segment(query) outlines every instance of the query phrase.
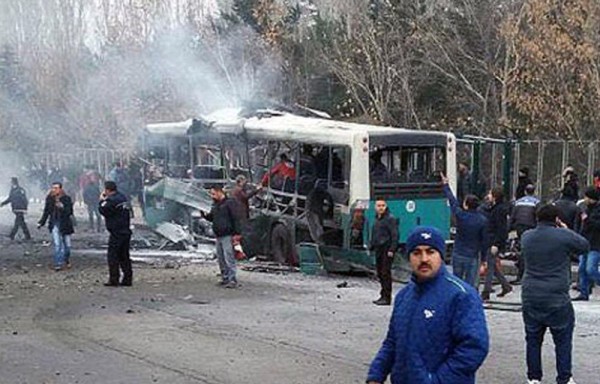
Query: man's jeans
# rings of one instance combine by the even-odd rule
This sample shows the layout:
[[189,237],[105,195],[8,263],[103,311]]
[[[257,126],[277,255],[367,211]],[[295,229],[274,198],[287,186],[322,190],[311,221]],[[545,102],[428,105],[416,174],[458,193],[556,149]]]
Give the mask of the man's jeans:
[[480,263],[479,264],[479,259],[477,256],[473,257],[463,256],[453,253],[452,256],[452,262],[453,274],[472,286],[476,288],[477,286],[477,280]]
[[550,329],[555,347],[557,376],[556,380],[558,384],[567,384],[572,376],[572,341],[575,322],[574,311],[571,302],[563,307],[551,312],[545,313],[545,309],[534,309],[523,306],[523,317],[525,325],[526,339],[526,343],[527,375],[529,380],[542,380],[542,347],[544,335],[547,329]]
[[591,251],[586,255],[580,256],[579,273],[579,278],[580,292],[582,296],[587,298],[589,296],[590,286],[590,280],[600,287],[600,273],[598,269],[600,261],[600,251]]
[[51,233],[54,246],[54,268],[61,268],[70,261],[71,243],[71,236],[61,234],[60,229],[57,225],[54,225]]
[[234,255],[234,251],[232,243],[232,236],[225,236],[221,237],[217,237],[216,244],[216,249],[217,257],[221,274],[222,281],[226,283],[231,282],[237,282],[236,275],[236,260]]

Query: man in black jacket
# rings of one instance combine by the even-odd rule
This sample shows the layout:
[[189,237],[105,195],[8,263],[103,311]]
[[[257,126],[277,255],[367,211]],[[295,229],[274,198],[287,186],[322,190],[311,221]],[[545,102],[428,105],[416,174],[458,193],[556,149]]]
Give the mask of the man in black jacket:
[[375,207],[376,215],[372,230],[370,247],[371,251],[375,253],[377,274],[379,280],[381,285],[380,298],[372,303],[378,305],[390,305],[392,292],[392,277],[391,270],[393,261],[398,245],[398,225],[397,221],[389,212],[386,201],[379,197],[376,202]]
[[236,260],[234,255],[233,242],[233,238],[240,235],[240,226],[239,209],[236,205],[235,201],[227,197],[221,186],[213,186],[210,191],[214,203],[210,213],[204,216],[208,220],[212,222],[213,231],[217,239],[216,248],[217,256],[221,274],[221,279],[219,285],[229,288],[237,288],[238,285],[236,275]]
[[[131,286],[133,277],[131,260],[130,259],[130,241],[131,237],[130,220],[131,215],[129,202],[126,196],[117,190],[117,184],[113,181],[105,181],[104,192],[100,195],[99,210],[101,214],[105,219],[105,225],[110,234],[109,239],[107,257],[109,272],[109,279],[105,286]],[[120,271],[123,275],[122,279],[119,283]]]
[[502,188],[496,187],[490,191],[488,198],[491,203],[491,208],[488,218],[488,237],[491,242],[487,260],[483,267],[487,267],[487,272],[484,287],[482,294],[482,298],[485,302],[489,300],[492,286],[492,280],[494,276],[501,282],[502,290],[497,297],[502,297],[509,293],[513,290],[511,286],[507,281],[499,266],[496,262],[500,254],[505,250],[506,242],[508,238],[508,209],[507,205],[504,201],[504,194]]
[[590,292],[590,279],[600,286],[600,273],[598,269],[600,261],[600,191],[595,187],[591,187],[585,191],[584,197],[588,210],[583,221],[582,228],[582,234],[590,242],[590,252],[584,258],[582,262],[584,267],[580,269],[580,295],[573,300],[580,301],[588,301]]
[[14,240],[17,233],[20,228],[22,229],[26,241],[30,241],[31,237],[25,219],[25,214],[27,213],[28,205],[27,195],[24,189],[20,187],[17,178],[14,176],[11,180],[11,189],[8,198],[0,204],[0,206],[4,206],[10,203],[13,212],[15,216],[15,220],[13,228],[9,236],[11,240]]
[[[524,232],[535,227],[537,223],[536,215],[536,211],[540,201],[535,195],[535,185],[530,184],[525,187],[525,196],[515,201],[512,210],[510,217],[510,229],[516,230],[518,239],[520,240]],[[516,280],[512,283],[519,283],[523,277],[524,268],[521,255],[520,254],[516,264],[518,271]]]
[[71,236],[74,232],[73,221],[73,203],[71,198],[65,192],[61,182],[53,182],[51,189],[46,198],[43,214],[38,223],[38,229],[48,223],[49,230],[52,236],[54,247],[54,267],[55,271],[59,271],[66,267],[71,268],[70,260],[71,240]]

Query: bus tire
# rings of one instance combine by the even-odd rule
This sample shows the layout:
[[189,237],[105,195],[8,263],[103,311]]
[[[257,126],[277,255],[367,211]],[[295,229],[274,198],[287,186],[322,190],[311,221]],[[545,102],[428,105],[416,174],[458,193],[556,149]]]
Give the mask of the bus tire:
[[290,232],[284,224],[275,224],[271,232],[271,237],[270,241],[271,247],[271,253],[274,261],[280,263],[289,263],[293,260],[292,249],[292,238]]

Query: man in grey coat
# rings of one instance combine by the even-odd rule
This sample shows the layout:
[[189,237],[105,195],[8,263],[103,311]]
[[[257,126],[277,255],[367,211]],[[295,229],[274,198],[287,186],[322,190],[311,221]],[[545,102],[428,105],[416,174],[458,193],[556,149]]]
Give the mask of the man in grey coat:
[[522,290],[523,316],[525,326],[526,342],[527,375],[530,384],[541,384],[542,376],[541,349],[545,332],[549,328],[554,341],[556,353],[557,384],[575,384],[572,377],[572,342],[575,323],[575,315],[569,294],[571,257],[577,255],[586,253],[590,246],[585,238],[570,230],[559,219],[560,209],[552,204],[540,206],[537,212],[538,224],[536,228],[525,232],[522,238],[522,252],[525,266]]

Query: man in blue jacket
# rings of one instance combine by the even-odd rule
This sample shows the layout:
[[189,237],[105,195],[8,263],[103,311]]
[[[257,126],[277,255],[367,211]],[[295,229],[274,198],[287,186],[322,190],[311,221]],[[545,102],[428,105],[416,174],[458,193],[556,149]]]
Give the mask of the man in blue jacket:
[[443,176],[444,192],[449,201],[452,212],[456,219],[456,235],[455,242],[452,254],[452,264],[454,276],[455,275],[475,288],[480,264],[480,259],[485,262],[485,258],[487,255],[487,237],[488,221],[486,217],[478,211],[479,199],[473,195],[467,195],[461,205],[454,195],[448,183],[450,181]]
[[481,300],[474,288],[447,272],[442,255],[445,249],[445,241],[438,229],[431,227],[417,227],[408,237],[406,247],[413,272],[412,280],[396,297],[393,311],[387,335],[369,370],[367,383],[374,384],[383,383],[390,374],[392,384],[475,384],[475,374],[487,355],[489,347],[489,339],[486,321]]
[[537,212],[538,224],[536,228],[525,232],[522,239],[522,250],[525,267],[522,292],[523,314],[526,336],[526,353],[528,384],[540,384],[542,379],[542,347],[544,335],[549,327],[555,344],[557,377],[556,382],[560,384],[576,384],[572,378],[572,345],[575,317],[569,294],[571,259],[573,255],[584,254],[591,246],[585,238],[566,228],[567,226],[559,220],[560,209],[553,204],[541,206]]

